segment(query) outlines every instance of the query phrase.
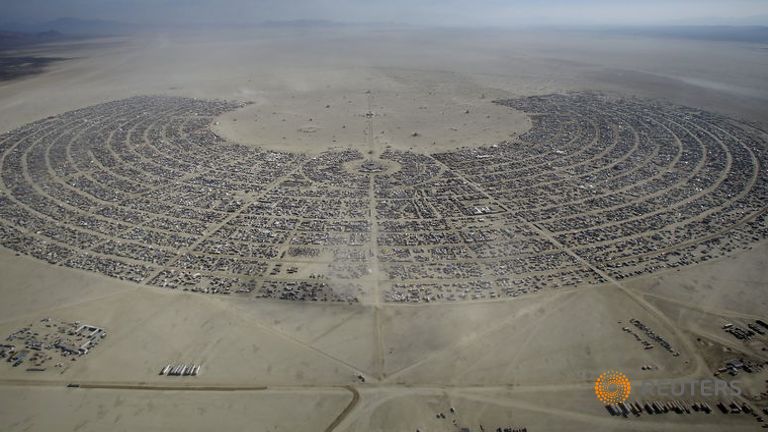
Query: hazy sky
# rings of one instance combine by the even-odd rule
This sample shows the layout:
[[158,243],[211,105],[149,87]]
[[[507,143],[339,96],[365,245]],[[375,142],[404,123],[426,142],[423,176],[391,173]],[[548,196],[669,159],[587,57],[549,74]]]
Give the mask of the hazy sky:
[[768,23],[768,0],[503,0],[219,0],[0,0],[0,21],[43,21],[63,17],[108,19],[140,23],[258,22],[268,20],[316,19],[320,20],[398,22],[416,24],[470,25],[501,25],[552,24],[556,25],[607,24],[675,24]]

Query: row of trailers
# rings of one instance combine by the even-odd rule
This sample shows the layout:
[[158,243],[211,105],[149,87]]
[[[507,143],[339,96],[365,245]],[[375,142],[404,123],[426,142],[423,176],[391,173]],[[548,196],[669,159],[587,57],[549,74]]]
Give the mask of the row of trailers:
[[672,412],[679,414],[690,414],[693,412],[708,414],[712,412],[712,407],[706,402],[701,401],[695,402],[675,400],[673,401],[650,401],[642,403],[640,402],[624,402],[616,404],[610,404],[605,406],[606,410],[613,416],[622,416],[626,417],[630,414],[634,414],[635,416],[639,416],[644,412],[651,415]]
[[200,373],[201,365],[197,364],[168,364],[160,371],[159,375],[174,376],[196,376]]

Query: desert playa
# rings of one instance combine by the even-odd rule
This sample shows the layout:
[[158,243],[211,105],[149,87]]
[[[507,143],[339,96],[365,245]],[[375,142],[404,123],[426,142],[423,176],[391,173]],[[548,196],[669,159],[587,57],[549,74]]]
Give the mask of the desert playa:
[[[24,48],[23,55],[56,58],[41,71],[0,82],[0,420],[3,430],[442,431],[754,431],[768,418],[768,242],[768,161],[766,49],[758,43],[564,31],[453,30],[383,25],[372,28],[343,26],[162,33],[56,42]],[[597,401],[594,381],[605,371],[621,371],[635,387],[716,379],[738,384],[741,395],[630,395],[624,404]]]

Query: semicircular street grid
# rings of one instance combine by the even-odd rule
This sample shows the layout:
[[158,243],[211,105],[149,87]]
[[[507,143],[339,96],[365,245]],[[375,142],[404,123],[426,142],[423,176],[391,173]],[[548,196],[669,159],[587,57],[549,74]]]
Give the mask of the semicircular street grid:
[[428,155],[388,150],[373,158],[355,149],[310,155],[262,150],[224,141],[208,129],[216,117],[243,104],[170,97],[136,97],[85,108],[35,122],[0,136],[2,187],[0,194],[0,238],[3,246],[51,263],[160,287],[199,292],[311,301],[434,302],[504,299],[548,289],[617,280],[699,263],[745,248],[768,236],[765,132],[722,116],[678,106],[633,100],[618,100],[592,94],[569,94],[496,101],[530,115],[534,126],[519,141]]

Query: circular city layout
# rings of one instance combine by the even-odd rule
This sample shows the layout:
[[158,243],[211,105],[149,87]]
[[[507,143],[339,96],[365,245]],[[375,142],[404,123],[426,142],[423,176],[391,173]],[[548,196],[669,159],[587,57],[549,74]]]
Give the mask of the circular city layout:
[[496,101],[530,116],[533,127],[517,140],[435,154],[401,151],[332,150],[313,155],[266,150],[225,141],[209,130],[216,117],[243,104],[170,97],[136,97],[86,108],[38,121],[0,136],[2,187],[0,194],[0,242],[7,248],[55,264],[154,286],[188,291],[319,302],[414,303],[507,299],[542,290],[610,282],[703,262],[743,249],[768,236],[768,193],[766,132],[722,116],[683,107],[634,100],[617,100],[594,94],[569,94]]

